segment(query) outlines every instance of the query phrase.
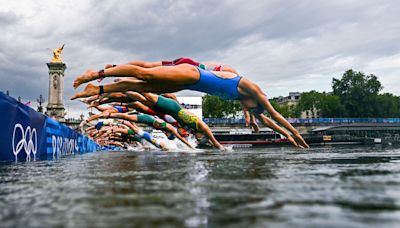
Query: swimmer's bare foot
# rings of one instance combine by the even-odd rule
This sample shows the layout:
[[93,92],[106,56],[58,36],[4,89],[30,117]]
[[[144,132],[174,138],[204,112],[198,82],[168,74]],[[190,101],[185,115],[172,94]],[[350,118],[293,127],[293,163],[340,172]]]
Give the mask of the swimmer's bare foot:
[[84,125],[88,123],[87,120],[82,121],[79,125],[79,127],[81,130],[84,126]]
[[103,97],[101,98],[100,98],[98,102],[99,104],[99,105],[108,103],[109,100],[111,100],[107,97]]
[[297,143],[304,148],[310,148],[309,145],[308,145],[300,134],[295,134],[294,137]]
[[86,99],[86,103],[89,104],[94,101],[98,100],[100,95],[96,95],[92,96]]
[[92,70],[88,70],[83,74],[78,76],[74,81],[73,86],[75,89],[81,85],[82,84],[96,79],[99,78],[99,73],[96,71]]
[[92,101],[87,107],[87,109],[96,107],[100,105],[98,101]]
[[99,114],[99,118],[109,118],[111,115],[111,113],[106,111],[104,112]]
[[84,97],[88,97],[94,95],[99,94],[100,90],[100,88],[99,87],[92,84],[88,84],[85,88],[84,91],[80,92],[77,93],[70,98],[72,100],[74,100],[78,98]]
[[111,64],[106,64],[105,67],[105,69],[111,68],[115,66]]
[[81,99],[77,100],[85,104],[89,104],[88,100],[86,99]]

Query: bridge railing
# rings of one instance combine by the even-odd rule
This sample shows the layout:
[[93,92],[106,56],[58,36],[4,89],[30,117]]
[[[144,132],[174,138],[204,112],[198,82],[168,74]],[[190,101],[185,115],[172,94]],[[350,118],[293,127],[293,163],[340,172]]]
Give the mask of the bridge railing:
[[400,118],[288,118],[287,120],[291,123],[307,124],[308,123],[312,124],[313,123],[330,123],[337,124],[358,123],[400,123]]
[[[359,123],[400,123],[400,118],[287,118],[288,122],[294,124],[338,124]],[[222,125],[234,125],[245,124],[245,119],[241,118],[203,118],[204,122],[208,124],[215,125],[221,124]]]
[[245,125],[245,119],[241,118],[240,119],[234,118],[204,118],[203,121],[207,124],[220,124],[225,125],[234,124],[232,125],[241,124]]

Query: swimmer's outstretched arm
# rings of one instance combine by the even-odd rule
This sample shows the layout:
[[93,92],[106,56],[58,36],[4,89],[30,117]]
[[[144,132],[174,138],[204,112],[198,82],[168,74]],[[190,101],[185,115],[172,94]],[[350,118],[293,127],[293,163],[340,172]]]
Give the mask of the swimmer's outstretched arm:
[[182,142],[188,146],[189,148],[194,149],[192,145],[184,138],[183,138],[171,124],[167,123],[166,122],[167,129],[173,134]]
[[208,139],[212,142],[213,146],[221,150],[222,150],[226,149],[217,141],[212,133],[211,129],[209,128],[207,124],[206,125],[203,121],[199,121],[198,124],[199,129],[203,131],[206,135]]
[[297,147],[301,147],[303,146],[299,146],[297,143],[290,134],[278,125],[273,121],[269,119],[269,118],[262,114],[260,114],[256,116],[262,123],[274,130],[274,131],[279,133],[285,136],[293,145]]
[[[264,106],[273,119],[275,120],[287,129],[292,133],[297,143],[301,146],[305,148],[309,148],[309,146],[305,141],[298,131],[278,112],[276,111],[265,96],[259,98],[260,103]],[[285,135],[289,140],[290,142],[290,138],[289,138]]]
[[138,127],[137,126],[137,125],[129,121],[123,121],[122,123],[127,126],[132,130],[138,135],[154,145],[155,146],[162,149],[167,149],[166,145],[162,142],[151,136],[148,132],[144,131]]
[[281,114],[275,110],[268,100],[268,99],[259,86],[252,82],[244,78],[242,78],[242,79],[239,83],[239,87],[246,92],[256,101],[264,107],[275,121],[276,121],[288,130],[293,134],[293,136],[298,144],[305,148],[309,148],[309,146],[302,137],[299,133]]

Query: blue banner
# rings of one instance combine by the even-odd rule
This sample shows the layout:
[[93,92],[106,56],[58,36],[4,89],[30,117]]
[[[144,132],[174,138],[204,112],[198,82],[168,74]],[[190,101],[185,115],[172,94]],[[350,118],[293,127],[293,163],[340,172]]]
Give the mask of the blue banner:
[[[294,124],[327,124],[331,123],[336,124],[359,123],[400,123],[400,118],[287,118],[288,122]],[[245,119],[241,118],[240,119],[232,118],[204,118],[203,121],[207,124],[245,124]]]
[[1,112],[0,125],[0,160],[17,160],[21,161],[37,159],[44,159],[78,153],[83,153],[96,151],[101,149],[95,142],[84,136],[72,129],[38,112],[8,96],[0,91],[0,108]]
[[96,143],[85,136],[80,134],[68,127],[50,118],[46,118],[45,124],[46,134],[46,152],[47,156],[57,157],[61,155],[68,155],[78,153],[82,153],[91,152],[101,149]]

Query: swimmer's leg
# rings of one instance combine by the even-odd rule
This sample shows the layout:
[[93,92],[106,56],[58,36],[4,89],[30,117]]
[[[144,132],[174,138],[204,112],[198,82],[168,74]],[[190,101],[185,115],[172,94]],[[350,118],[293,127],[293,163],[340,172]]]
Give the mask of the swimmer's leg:
[[88,84],[82,92],[78,92],[71,97],[70,99],[72,100],[83,97],[89,97],[94,95],[98,95],[100,93],[100,89],[99,86],[96,86],[92,84]]
[[[151,82],[134,79],[126,79],[128,80],[123,80],[113,83],[107,84],[103,86],[103,92],[105,93],[118,92],[135,91],[143,93],[143,92],[166,93],[171,92],[175,92],[179,91],[183,89],[183,85],[178,85],[161,83],[153,81]],[[100,87],[92,84],[88,84],[84,90],[84,91],[76,93],[71,99],[72,100],[82,97],[87,97],[101,93],[100,92]]]
[[151,68],[145,68],[137,66],[131,65],[121,65],[103,70],[98,72],[91,70],[86,71],[85,73],[79,76],[75,79],[73,85],[75,89],[80,85],[87,82],[103,77],[134,77],[141,80],[146,81],[154,81],[160,83],[165,83],[176,84],[180,85],[191,84],[197,81],[199,77],[199,73],[197,69],[193,66],[187,64],[183,64],[178,66],[168,67],[163,66]]
[[129,115],[125,113],[113,113],[109,116],[112,118],[115,118],[122,119],[134,122],[137,122],[138,120],[137,115]]

